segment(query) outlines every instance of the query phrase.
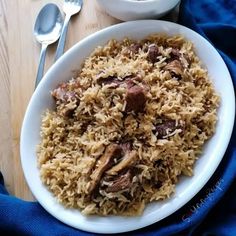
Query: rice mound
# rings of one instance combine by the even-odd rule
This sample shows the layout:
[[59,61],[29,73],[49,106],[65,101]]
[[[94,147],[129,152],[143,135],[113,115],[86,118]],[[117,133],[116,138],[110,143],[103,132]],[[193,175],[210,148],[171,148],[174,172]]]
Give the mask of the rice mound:
[[[122,215],[133,216],[142,214],[146,204],[151,202],[170,198],[181,175],[192,176],[195,162],[202,152],[203,144],[214,134],[217,118],[217,108],[219,104],[219,98],[215,91],[206,71],[194,51],[193,44],[180,36],[171,36],[156,34],[139,41],[135,41],[127,38],[121,41],[111,40],[104,46],[97,47],[94,51],[85,61],[77,76],[66,83],[59,85],[60,91],[52,92],[56,102],[56,110],[48,110],[43,114],[41,129],[41,141],[37,148],[37,157],[41,180],[63,205],[70,208],[77,208],[84,214],[111,215]],[[109,169],[124,159],[124,155],[113,160],[112,165],[104,167],[103,172],[98,175],[94,174],[101,164],[104,154],[110,145],[129,145],[125,152],[134,152],[137,159],[120,171],[109,175]],[[130,110],[126,110],[128,85],[129,80],[141,89],[146,98],[140,107],[138,98],[136,104],[132,104]],[[131,110],[134,105],[140,110]]]

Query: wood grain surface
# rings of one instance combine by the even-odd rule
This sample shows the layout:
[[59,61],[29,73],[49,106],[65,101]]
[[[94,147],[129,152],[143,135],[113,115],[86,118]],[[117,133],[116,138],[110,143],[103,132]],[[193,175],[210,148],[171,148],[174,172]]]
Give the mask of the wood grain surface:
[[[20,160],[19,144],[20,140],[20,131],[22,122],[27,105],[34,89],[34,84],[36,76],[40,50],[40,46],[36,41],[33,35],[34,22],[39,11],[43,5],[49,2],[55,2],[62,10],[63,0],[52,1],[38,0],[0,0],[0,97],[0,170],[4,176],[6,187],[10,193],[18,197],[28,200],[34,199],[25,181],[22,170]],[[70,23],[67,36],[66,46],[66,50],[83,38],[92,33],[110,25],[119,22],[105,13],[97,4],[95,0],[84,0],[84,4],[81,13],[73,17]],[[56,44],[48,48],[46,60],[45,73],[52,64],[55,53]]]
[[[4,177],[6,186],[9,192],[18,197],[28,200],[34,199],[25,181],[21,165],[19,147],[21,126],[25,111],[30,98],[33,93],[40,51],[40,45],[36,41],[33,34],[34,23],[37,15],[44,4],[51,2],[56,3],[62,10],[63,0],[0,0],[0,170]],[[79,15],[74,16],[71,20],[68,31],[65,51],[83,38],[92,33],[107,26],[120,22],[113,18],[106,13],[97,5],[96,0],[84,0],[84,4],[82,10]],[[46,60],[45,73],[52,64],[54,59],[56,44],[48,48]],[[178,13],[178,6],[174,11],[163,19],[175,21]]]

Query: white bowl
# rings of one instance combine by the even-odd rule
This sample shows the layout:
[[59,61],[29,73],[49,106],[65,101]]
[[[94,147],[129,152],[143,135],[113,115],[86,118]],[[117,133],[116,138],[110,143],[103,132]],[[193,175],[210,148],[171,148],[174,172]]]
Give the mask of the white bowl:
[[[30,101],[24,119],[22,128],[20,148],[22,165],[25,177],[32,192],[41,205],[51,214],[61,221],[73,227],[87,231],[101,233],[115,233],[129,231],[144,227],[159,221],[173,213],[190,200],[206,183],[215,171],[223,156],[229,142],[233,126],[235,110],[234,91],[230,75],[224,62],[218,53],[208,41],[195,32],[185,27],[170,22],[150,20],[123,23],[109,27],[89,36],[78,43],[74,46],[51,67],[37,88]],[[180,34],[193,42],[196,48],[196,52],[207,68],[216,90],[221,98],[221,103],[218,112],[218,120],[215,134],[204,147],[204,151],[200,158],[196,163],[194,169],[195,173],[193,177],[182,177],[176,188],[176,192],[168,200],[152,203],[147,205],[142,216],[136,217],[128,217],[110,216],[106,217],[92,216],[87,217],[82,215],[79,210],[64,208],[48,190],[42,183],[39,176],[39,171],[37,167],[36,146],[40,141],[40,134],[41,116],[45,109],[54,107],[54,101],[49,92],[54,89],[60,82],[69,80],[72,76],[74,71],[80,67],[86,57],[99,45],[104,45],[109,40],[114,38],[120,40],[126,37],[137,39],[145,38],[147,35],[159,32],[164,32],[170,35]]]
[[114,17],[123,21],[137,20],[142,19],[156,19],[161,17],[166,14],[176,6],[180,1],[181,0],[97,0],[101,7],[104,8],[107,13]]

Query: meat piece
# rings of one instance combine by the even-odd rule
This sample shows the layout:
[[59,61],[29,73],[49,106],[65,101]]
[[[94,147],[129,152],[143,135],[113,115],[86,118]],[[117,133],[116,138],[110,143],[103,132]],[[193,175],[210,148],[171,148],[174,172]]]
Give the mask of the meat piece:
[[124,81],[124,82],[126,85],[128,89],[129,89],[134,86],[136,85],[133,79],[129,78]]
[[126,170],[128,171],[114,179],[106,189],[105,191],[108,192],[117,192],[122,190],[129,189],[132,185],[132,183],[133,175],[132,175],[130,170]]
[[180,61],[178,60],[174,60],[170,62],[163,68],[168,71],[169,71],[172,76],[178,78],[176,79],[181,79],[183,74],[183,67]]
[[[180,65],[181,65],[180,68],[182,67],[182,71],[183,69],[183,65],[186,65],[184,66],[189,67],[191,64],[191,60],[189,56],[187,55],[189,54],[184,53],[180,53],[180,50],[175,48],[173,48],[170,53],[170,58],[167,59],[166,62],[169,63],[175,60],[179,61]],[[175,76],[179,79],[181,79],[181,76],[175,74]]]
[[144,109],[146,101],[146,98],[144,89],[138,85],[134,85],[133,87],[128,88],[125,99],[126,100],[126,104],[125,111],[128,112],[132,111],[137,112],[142,112]]
[[157,125],[155,130],[156,134],[157,139],[158,138],[162,138],[164,137],[169,133],[173,132],[176,128],[176,122],[173,120],[167,120],[162,123]]
[[126,141],[128,142],[124,142],[120,144],[121,148],[122,148],[124,153],[130,152],[131,150],[132,145],[131,141]]
[[170,137],[173,132],[177,129],[179,129],[183,130],[183,127],[180,125],[176,125],[176,121],[168,119],[164,119],[163,118],[162,123],[156,125],[155,128],[155,133],[156,137],[160,139],[163,138]]
[[74,80],[67,83],[63,83],[58,86],[58,88],[54,89],[51,94],[54,98],[56,100],[57,110],[57,111],[60,115],[68,117],[72,117],[74,112],[79,103],[79,97],[77,93],[74,90],[80,86],[78,82],[79,81]]
[[66,103],[70,101],[77,100],[78,100],[78,94],[77,96],[76,92],[72,91],[69,90],[69,85],[66,83],[62,83],[58,88],[54,89],[52,93],[51,93],[54,98],[58,101],[63,102],[61,103]]
[[170,53],[170,59],[169,57],[166,61],[169,63],[175,60],[178,60],[180,63],[183,69],[182,62],[185,66],[186,65],[189,67],[191,64],[191,59],[188,54],[184,53],[180,53],[180,50],[175,48],[173,48]]
[[90,177],[91,179],[91,183],[89,188],[89,192],[92,192],[96,187],[100,181],[101,178],[104,172],[110,168],[115,162],[115,159],[119,159],[121,158],[123,154],[123,150],[122,149],[119,145],[115,144],[111,144],[106,148],[105,153],[101,156],[97,162],[96,168]]
[[97,83],[101,85],[104,84],[114,84],[115,88],[125,83],[127,87],[127,91],[125,99],[126,99],[126,106],[125,111],[131,111],[138,112],[143,111],[146,100],[145,91],[143,88],[138,85],[136,85],[135,81],[139,81],[138,82],[142,81],[142,77],[139,75],[128,75],[121,79],[118,79],[118,78],[114,76],[110,76],[105,78],[101,77],[97,79]]
[[114,166],[106,172],[106,174],[113,175],[115,175],[122,170],[123,170],[129,167],[134,165],[136,162],[138,158],[138,156],[137,152],[133,150],[134,151],[128,152],[126,152],[125,156],[123,158],[118,164]]
[[129,49],[133,54],[137,54],[139,51],[139,49],[143,46],[139,43],[133,43],[129,48]]
[[100,77],[97,79],[97,83],[100,85],[104,84],[105,85],[114,83],[114,85],[115,83],[118,87],[119,85],[121,81],[122,80],[120,80],[115,76],[110,76],[106,77]]
[[179,60],[181,55],[180,51],[179,50],[179,49],[172,48],[171,53],[170,51],[171,60]]
[[156,44],[152,44],[148,46],[148,57],[147,57],[149,61],[153,63],[153,64],[159,60],[156,58],[160,55],[158,47]]
[[123,78],[123,83],[125,83],[128,89],[129,89],[137,84],[136,83],[136,82],[140,82],[142,81],[142,77],[139,75],[130,75]]
[[110,84],[114,84],[115,87],[117,87],[121,85],[122,84],[126,83],[128,87],[131,87],[136,84],[133,82],[136,81],[140,82],[143,79],[138,75],[129,75],[122,78],[123,79],[119,79],[115,76],[101,77],[100,76],[97,80],[97,83],[100,85],[104,84],[105,85]]

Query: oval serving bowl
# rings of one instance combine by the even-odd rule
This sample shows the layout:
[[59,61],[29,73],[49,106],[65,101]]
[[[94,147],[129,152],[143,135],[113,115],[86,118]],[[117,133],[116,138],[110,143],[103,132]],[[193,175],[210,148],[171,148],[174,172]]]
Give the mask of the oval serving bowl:
[[[230,75],[224,62],[212,45],[197,33],[187,28],[177,24],[163,21],[151,20],[144,20],[118,24],[104,29],[87,37],[78,43],[69,50],[52,66],[43,79],[32,96],[25,114],[21,132],[21,141],[20,145],[21,159],[23,169],[26,180],[31,190],[35,197],[39,202],[48,212],[59,220],[75,228],[91,232],[102,233],[114,233],[125,232],[141,228],[157,222],[173,213],[195,196],[206,183],[213,174],[223,157],[230,139],[234,122],[235,106],[234,91]],[[196,53],[201,60],[208,71],[210,78],[213,82],[215,89],[221,98],[220,106],[218,110],[218,120],[215,133],[211,139],[204,146],[203,153],[195,164],[194,169],[194,176],[190,177],[181,177],[176,186],[175,194],[171,195],[170,199],[164,201],[154,202],[147,205],[142,216],[136,217],[106,216],[108,217],[90,216],[83,216],[78,209],[67,209],[58,203],[56,199],[41,182],[37,165],[36,146],[40,141],[40,137],[41,115],[45,110],[54,108],[54,101],[50,93],[60,82],[67,81],[73,76],[74,71],[79,69],[85,58],[99,45],[104,45],[111,39],[115,39],[120,40],[126,37],[134,39],[142,39],[150,34],[159,32],[174,35],[179,34],[183,36],[194,43]],[[224,80],[224,86],[222,86],[222,80]]]

